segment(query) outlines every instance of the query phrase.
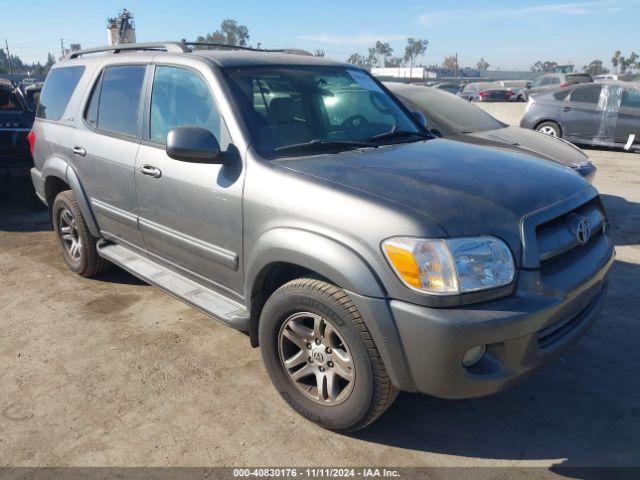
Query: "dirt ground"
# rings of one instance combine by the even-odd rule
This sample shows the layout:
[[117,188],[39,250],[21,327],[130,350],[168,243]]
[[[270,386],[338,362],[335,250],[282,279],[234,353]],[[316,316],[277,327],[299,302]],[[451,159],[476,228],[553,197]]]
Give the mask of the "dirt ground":
[[27,190],[0,193],[0,466],[370,466],[467,466],[640,465],[640,155],[590,150],[589,155],[599,168],[595,183],[603,195],[617,247],[617,259],[603,316],[585,338],[562,358],[513,389],[493,397],[461,401],[446,401],[415,394],[402,394],[380,421],[355,435],[339,435],[324,430],[299,417],[279,397],[268,380],[257,349],[250,348],[247,337],[220,324],[154,288],[117,269],[96,279],[83,279],[66,269],[43,211],[38,211]]

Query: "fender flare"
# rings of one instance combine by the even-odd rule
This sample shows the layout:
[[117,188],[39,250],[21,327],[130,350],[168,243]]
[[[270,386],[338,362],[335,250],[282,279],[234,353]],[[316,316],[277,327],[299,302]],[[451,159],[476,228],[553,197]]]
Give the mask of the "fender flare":
[[42,171],[42,176],[45,182],[48,177],[56,177],[62,180],[70,187],[72,191],[84,218],[86,224],[93,236],[98,238],[101,236],[99,227],[94,216],[84,189],[74,168],[65,161],[57,157],[51,157],[44,163]]
[[[408,369],[398,330],[388,304],[387,295],[381,282],[371,267],[357,252],[342,243],[317,233],[293,228],[276,228],[265,233],[255,243],[252,252],[246,264],[245,298],[250,299],[256,282],[264,269],[275,263],[282,262],[292,264],[314,271],[338,285],[346,292],[359,310],[369,330],[381,356],[393,384],[402,390],[415,391],[415,386]],[[250,330],[253,345],[257,347],[257,320],[254,316]]]
[[272,264],[281,262],[293,264],[316,272],[326,278],[330,279],[342,288],[364,296],[382,298],[386,296],[380,281],[373,271],[359,254],[345,245],[334,240],[317,233],[290,227],[279,227],[267,231],[255,242],[250,256],[246,264],[245,298],[250,299],[256,281],[263,270]]

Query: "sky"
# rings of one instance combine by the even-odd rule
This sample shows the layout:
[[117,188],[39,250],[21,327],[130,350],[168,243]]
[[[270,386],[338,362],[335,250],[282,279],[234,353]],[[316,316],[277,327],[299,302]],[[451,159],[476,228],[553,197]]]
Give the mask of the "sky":
[[[573,64],[579,68],[597,58],[610,67],[610,58],[616,49],[627,55],[634,49],[640,53],[640,0],[558,0],[483,1],[461,0],[454,2],[407,0],[277,1],[157,0],[99,1],[29,0],[27,14],[0,16],[0,43],[7,39],[12,54],[18,54],[25,62],[46,61],[47,51],[59,57],[61,37],[66,44],[79,43],[85,48],[107,44],[106,18],[116,15],[119,10],[126,8],[135,14],[137,41],[194,40],[199,35],[215,31],[223,19],[231,18],[248,27],[251,44],[261,43],[264,48],[301,48],[309,50],[323,49],[328,57],[344,61],[352,53],[363,53],[378,40],[388,41],[399,56],[403,53],[407,37],[426,38],[430,42],[426,53],[417,63],[441,64],[444,56],[458,53],[460,66],[475,66],[482,56],[491,65],[490,69],[527,70],[538,60]],[[0,12],[15,11],[16,0],[0,0]]]

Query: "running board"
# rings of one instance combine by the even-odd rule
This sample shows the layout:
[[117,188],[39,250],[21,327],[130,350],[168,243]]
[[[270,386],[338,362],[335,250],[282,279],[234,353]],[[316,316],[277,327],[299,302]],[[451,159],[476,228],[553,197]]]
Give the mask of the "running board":
[[98,243],[97,248],[99,255],[141,279],[159,288],[182,301],[229,326],[245,332],[249,330],[249,312],[244,306],[165,267],[125,247],[102,240]]

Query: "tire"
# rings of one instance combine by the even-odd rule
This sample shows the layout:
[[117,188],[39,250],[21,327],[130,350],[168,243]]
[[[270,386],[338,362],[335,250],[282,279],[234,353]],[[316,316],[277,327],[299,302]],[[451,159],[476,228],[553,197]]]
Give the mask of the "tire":
[[543,122],[536,126],[535,130],[539,132],[553,137],[562,138],[562,132],[560,126],[556,123],[551,121]]
[[[395,400],[398,390],[392,384],[371,335],[358,310],[344,291],[338,287],[324,281],[310,278],[301,278],[289,282],[275,291],[267,301],[261,313],[259,328],[259,337],[263,361],[273,384],[284,400],[301,415],[327,429],[344,432],[359,430],[377,419]],[[294,380],[294,375],[303,370],[309,373]],[[323,338],[318,345],[313,338]],[[323,388],[318,388],[320,377]],[[350,359],[351,369],[345,358]]]
[[97,240],[88,229],[76,200],[71,190],[60,192],[55,198],[52,210],[52,221],[62,252],[64,260],[72,271],[84,277],[90,277],[106,271],[111,265],[108,261],[98,255],[96,244]]

